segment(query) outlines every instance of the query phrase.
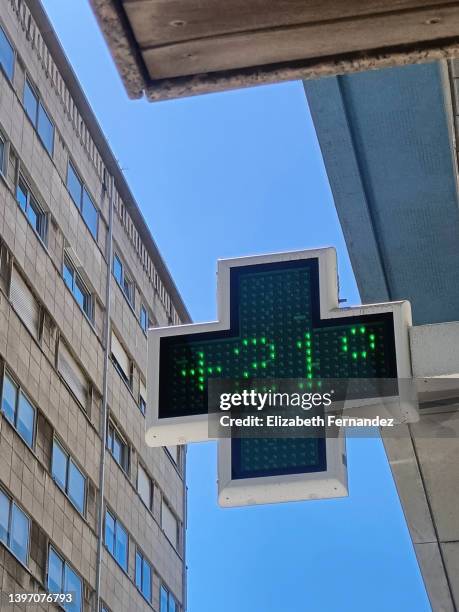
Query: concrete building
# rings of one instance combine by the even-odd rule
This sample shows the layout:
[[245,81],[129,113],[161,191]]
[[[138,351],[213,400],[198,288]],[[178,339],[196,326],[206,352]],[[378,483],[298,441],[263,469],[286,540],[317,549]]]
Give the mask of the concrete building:
[[[39,0],[3,0],[0,9],[0,371],[1,393],[0,432],[0,589],[4,594],[73,592],[73,602],[60,605],[66,610],[183,612],[186,608],[185,532],[186,528],[185,448],[151,449],[145,443],[147,325],[189,322],[189,316],[147,226],[45,14]],[[54,603],[34,604],[33,610],[56,609]],[[27,609],[19,604],[8,609]]]
[[305,82],[305,89],[341,224],[363,303],[403,299],[411,301],[414,325],[411,331],[412,370],[420,391],[420,422],[400,429],[399,437],[385,439],[385,446],[432,608],[436,612],[452,612],[459,608],[459,402],[459,219],[457,136],[459,125],[459,63],[454,60]]

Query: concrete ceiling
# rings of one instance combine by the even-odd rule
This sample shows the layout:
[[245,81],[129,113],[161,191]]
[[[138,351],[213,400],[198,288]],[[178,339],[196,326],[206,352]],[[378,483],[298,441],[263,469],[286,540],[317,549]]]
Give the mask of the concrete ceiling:
[[276,81],[328,75],[457,55],[459,50],[459,4],[442,0],[350,0],[343,2],[332,0],[192,0],[90,0],[130,96],[136,98],[145,94],[152,100],[184,96]]

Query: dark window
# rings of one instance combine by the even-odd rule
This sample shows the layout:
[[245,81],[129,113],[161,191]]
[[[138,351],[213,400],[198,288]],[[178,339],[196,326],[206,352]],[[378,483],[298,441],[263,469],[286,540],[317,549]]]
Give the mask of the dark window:
[[25,109],[32,123],[36,126],[37,118],[38,103],[38,99],[32,88],[27,80],[26,80],[24,88],[24,103]]
[[43,106],[39,102],[38,115],[38,119],[37,130],[40,137],[45,147],[51,155],[53,150],[54,136],[54,126]]
[[150,602],[152,601],[152,568],[150,564],[144,557],[142,553],[138,549],[136,552],[135,581],[137,587],[146,599]]
[[128,537],[127,532],[118,520],[107,510],[105,517],[105,544],[108,550],[122,568],[127,572],[128,566]]
[[81,205],[82,193],[82,183],[80,180],[71,163],[69,163],[68,166],[67,183],[67,187],[72,198],[79,209]]
[[27,444],[31,447],[33,446],[35,423],[35,409],[19,388],[9,376],[5,373],[3,382],[2,405],[2,410],[8,420],[15,428]]
[[83,190],[82,213],[84,219],[90,231],[95,238],[97,238],[98,218],[98,213],[96,208],[91,198],[85,188]]
[[98,212],[87,190],[70,161],[68,162],[67,182],[67,188],[75,204],[79,210],[88,228],[95,239],[97,239],[98,225]]
[[1,26],[0,29],[0,64],[8,77],[11,82],[13,77],[14,63],[14,50]]
[[53,443],[52,460],[52,474],[56,482],[73,503],[80,513],[84,514],[86,483],[86,478],[75,464],[69,455],[64,450],[58,442],[54,439]]
[[42,241],[45,241],[46,233],[46,217],[43,211],[38,204],[23,178],[20,176],[16,190],[16,198],[19,205],[26,215],[30,223]]
[[50,593],[72,593],[73,597],[72,602],[60,604],[66,612],[81,612],[82,608],[82,580],[75,572],[56,552],[51,546],[49,550],[47,588]]
[[72,292],[76,300],[81,308],[90,320],[93,320],[92,305],[92,297],[90,293],[86,288],[82,280],[76,271],[76,269],[67,257],[64,258],[63,278],[66,284]]
[[5,143],[1,136],[0,137],[0,173],[3,174],[5,173]]
[[30,524],[30,521],[26,514],[0,489],[0,539],[25,566],[28,560]]
[[113,270],[114,276],[115,278],[120,285],[122,285],[123,281],[123,267],[121,262],[117,255],[115,253],[114,260]]
[[54,136],[54,125],[45,109],[44,108],[37,94],[27,79],[26,80],[24,90],[24,96],[23,101],[26,112],[38,133],[42,143],[51,156],[53,152]]
[[146,403],[145,399],[141,396],[139,396],[139,408],[142,414],[145,416],[146,410]]
[[160,612],[178,612],[178,607],[175,599],[171,593],[163,586],[161,586],[160,597]]
[[107,437],[107,446],[116,462],[121,466],[123,470],[127,473],[129,469],[129,452],[127,443],[123,439],[111,423],[110,423],[108,428]]
[[134,297],[135,293],[134,288],[134,283],[130,279],[125,272],[124,267],[119,257],[115,253],[113,264],[113,272],[114,276],[117,281],[130,304],[134,309]]
[[148,313],[145,307],[142,305],[140,309],[140,325],[144,332],[147,332],[148,326]]

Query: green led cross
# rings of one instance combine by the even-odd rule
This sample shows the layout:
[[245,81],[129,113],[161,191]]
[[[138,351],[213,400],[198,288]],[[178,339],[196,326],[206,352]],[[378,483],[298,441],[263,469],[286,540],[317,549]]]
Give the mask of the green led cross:
[[[159,418],[177,417],[208,413],[208,381],[213,378],[238,379],[242,380],[283,378],[298,379],[298,388],[303,388],[319,378],[396,378],[396,364],[392,313],[320,320],[318,261],[316,258],[230,268],[230,329],[226,331],[162,337],[160,347],[159,398]],[[311,440],[291,439],[265,441],[245,439],[240,441],[241,446],[240,459],[248,453],[248,461],[280,473],[291,473],[292,458],[298,450],[303,462],[306,450],[311,455]],[[274,441],[277,446],[277,453],[273,452]]]

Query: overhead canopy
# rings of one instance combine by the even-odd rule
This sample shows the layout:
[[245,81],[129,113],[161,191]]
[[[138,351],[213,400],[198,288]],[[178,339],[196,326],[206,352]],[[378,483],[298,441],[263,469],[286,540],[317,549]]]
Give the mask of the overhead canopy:
[[284,80],[322,76],[397,64],[416,62],[459,54],[459,4],[439,0],[269,0],[90,0],[129,94],[133,99],[146,94],[152,101]]

